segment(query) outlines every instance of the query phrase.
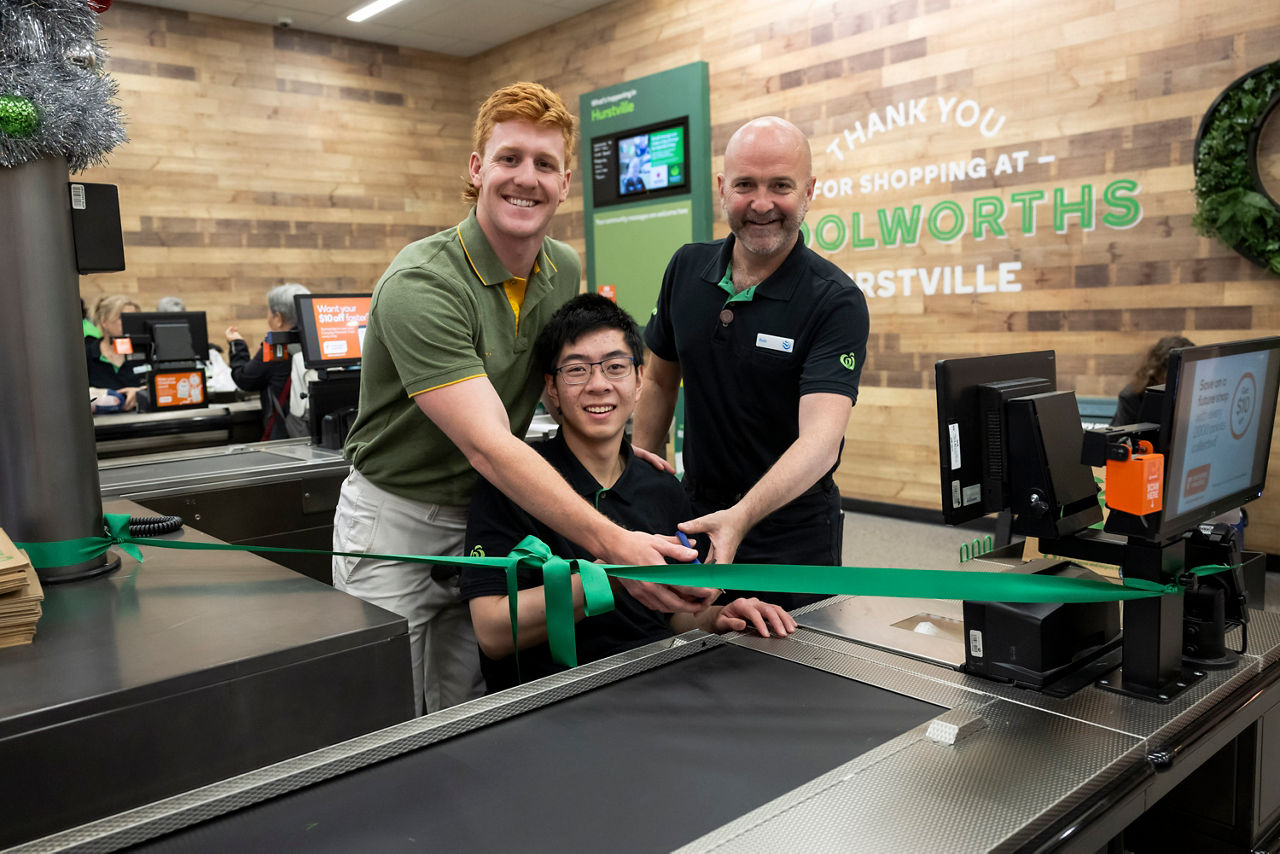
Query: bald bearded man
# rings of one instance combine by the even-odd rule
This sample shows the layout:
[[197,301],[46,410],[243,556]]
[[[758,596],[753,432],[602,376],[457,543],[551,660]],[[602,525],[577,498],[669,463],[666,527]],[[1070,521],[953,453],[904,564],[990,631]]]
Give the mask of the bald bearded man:
[[[816,184],[808,140],[795,125],[774,116],[749,121],[730,138],[716,186],[732,235],[722,240],[683,246],[670,261],[644,338],[650,351],[649,386],[636,411],[635,443],[655,452],[663,447],[682,379],[685,387],[685,483],[697,517],[679,525],[686,533],[710,538],[710,561],[840,565],[843,532],[839,493],[833,480],[865,358],[869,323],[865,297],[847,274],[806,247],[798,235]],[[818,597],[742,591],[792,609]]]

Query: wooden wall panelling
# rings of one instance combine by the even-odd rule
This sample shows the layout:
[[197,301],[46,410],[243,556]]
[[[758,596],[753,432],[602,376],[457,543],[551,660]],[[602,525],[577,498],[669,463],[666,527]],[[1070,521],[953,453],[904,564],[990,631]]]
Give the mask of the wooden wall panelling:
[[[865,174],[939,160],[996,156],[1019,148],[1054,159],[1020,174],[816,200],[807,220],[859,211],[867,224],[879,209],[990,195],[1064,187],[1075,201],[1083,184],[1092,184],[1096,200],[1109,180],[1137,180],[1144,218],[1131,229],[1082,231],[1073,221],[1064,235],[1053,234],[1047,206],[1040,210],[1035,234],[979,241],[968,235],[948,247],[923,238],[921,245],[832,254],[849,273],[886,268],[1021,261],[1021,293],[995,295],[902,296],[871,300],[873,343],[838,478],[847,495],[935,508],[939,501],[931,367],[935,358],[1052,347],[1059,352],[1061,384],[1095,396],[1118,393],[1149,343],[1167,332],[1184,332],[1199,342],[1227,340],[1276,332],[1277,282],[1192,229],[1191,139],[1202,113],[1224,84],[1263,59],[1241,55],[1241,46],[1280,26],[1280,12],[1245,3],[1091,2],[844,3],[789,10],[784,22],[768,3],[655,2],[616,3],[545,32],[554,40],[579,44],[577,66],[596,73],[568,80],[541,57],[508,55],[492,76],[478,66],[474,86],[482,91],[510,76],[530,76],[577,93],[637,74],[631,54],[621,56],[584,38],[586,31],[613,22],[621,29],[646,34],[646,24],[680,12],[716,37],[700,45],[700,57],[712,65],[713,169],[731,131],[756,114],[789,116],[811,134],[818,177]],[[855,167],[833,160],[824,147],[854,121],[906,98],[967,97],[1007,115],[1006,127],[993,141],[936,121],[862,146],[849,156]],[[1280,500],[1270,496],[1257,505],[1250,542],[1280,549]],[[686,61],[683,52],[649,40],[650,71]],[[876,394],[891,391],[915,395],[915,407]],[[901,441],[877,440],[888,423]],[[925,430],[903,431],[923,420]]]
[[[1194,231],[1191,162],[1194,134],[1204,110],[1228,81],[1280,53],[1280,11],[1271,4],[1198,0],[852,0],[783,7],[760,0],[619,0],[521,39],[539,51],[504,46],[465,61],[119,3],[104,18],[134,137],[94,179],[121,183],[130,272],[84,279],[87,291],[133,290],[151,297],[176,287],[251,324],[266,286],[292,277],[330,289],[370,286],[402,243],[461,218],[456,196],[467,153],[472,110],[492,89],[518,79],[539,79],[575,105],[581,92],[695,60],[711,65],[714,170],[730,134],[746,120],[765,113],[787,116],[810,134],[819,180],[852,178],[854,193],[815,199],[807,221],[861,214],[864,234],[880,238],[876,211],[956,200],[966,211],[978,195],[1006,201],[1005,238],[976,239],[969,231],[949,245],[923,235],[918,244],[824,253],[850,273],[961,265],[966,275],[1016,260],[1022,290],[1014,293],[873,296],[869,359],[837,479],[847,495],[926,508],[939,506],[931,365],[938,358],[1046,348],[1058,350],[1061,384],[1089,395],[1115,395],[1151,341],[1170,331],[1202,343],[1280,332],[1280,282]],[[1049,201],[1037,208],[1035,234],[1022,234],[1010,194],[1065,189],[1072,202],[1091,184],[1099,218],[1105,186],[1118,178],[1136,181],[1143,219],[1129,228],[1083,230],[1074,216],[1063,234],[1054,233]],[[1023,172],[860,193],[855,183],[864,176],[946,161],[996,157],[1029,151]],[[839,158],[826,149],[848,128],[903,101],[927,98],[927,121],[874,136]],[[972,101],[1006,118],[993,138],[939,118],[938,98]],[[1254,506],[1249,544],[1280,552],[1280,498],[1274,491]],[[553,223],[553,234],[583,251],[581,198],[576,189]],[[716,234],[728,231],[717,211]]]
[[396,251],[407,242],[454,223],[466,210],[458,200],[458,179],[464,168],[471,122],[467,66],[449,58],[131,4],[117,4],[101,19],[111,55],[109,67],[119,82],[131,141],[113,155],[107,167],[88,171],[86,179],[120,184],[128,271],[83,278],[82,293],[89,302],[100,293],[134,293],[146,309],[165,293],[183,296],[190,308],[206,310],[215,344],[226,325],[235,323],[253,343],[265,334],[265,291],[280,282],[297,280],[318,291],[368,291]]

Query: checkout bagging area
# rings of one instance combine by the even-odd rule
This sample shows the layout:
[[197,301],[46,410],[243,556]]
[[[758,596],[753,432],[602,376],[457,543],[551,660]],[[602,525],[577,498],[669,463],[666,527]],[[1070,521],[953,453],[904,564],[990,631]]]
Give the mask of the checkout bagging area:
[[[1023,562],[1021,541],[965,565],[985,577],[1065,583],[1060,601],[1002,602],[928,596],[838,595],[796,612],[801,628],[787,639],[689,633],[418,719],[411,719],[403,621],[324,586],[324,556],[142,548],[142,564],[125,553],[118,571],[47,587],[46,618],[30,651],[0,650],[0,679],[27,688],[1,702],[0,756],[33,774],[8,775],[6,803],[19,805],[3,843],[32,851],[400,850],[426,846],[453,851],[1066,850],[1273,850],[1280,824],[1280,615],[1260,610],[1258,571],[1217,514],[1255,498],[1264,485],[1280,372],[1280,338],[1176,352],[1165,388],[1149,391],[1141,424],[1084,432],[1072,392],[1057,391],[1052,351],[945,361],[936,367],[943,517],[958,524],[1001,510],[1050,557]],[[345,465],[337,451],[300,439],[102,462],[99,478],[104,512],[182,514],[184,541],[262,545],[322,544]],[[1074,588],[1090,584],[1144,595],[1072,598]],[[1105,524],[1091,465],[1107,469]]]

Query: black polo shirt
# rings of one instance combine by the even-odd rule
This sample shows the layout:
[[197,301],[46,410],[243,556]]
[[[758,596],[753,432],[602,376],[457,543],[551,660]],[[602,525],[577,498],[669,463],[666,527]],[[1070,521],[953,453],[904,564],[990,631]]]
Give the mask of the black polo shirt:
[[[667,267],[657,304],[645,330],[645,342],[658,357],[680,363],[685,391],[685,439],[682,458],[692,490],[728,497],[749,491],[797,438],[799,397],[812,393],[844,394],[856,403],[860,376],[865,362],[869,320],[864,294],[842,270],[798,242],[781,265],[768,279],[738,295],[731,295],[721,283],[729,269],[735,237],[687,245],[678,250]],[[724,311],[733,313],[727,325],[721,318]]]
[[[587,472],[559,435],[552,439],[531,445],[566,479],[570,486],[604,515],[627,529],[674,535],[677,523],[691,518],[689,501],[677,479],[632,456],[629,443],[624,442],[625,469],[613,487],[606,490]],[[466,535],[467,554],[506,555],[529,533],[541,538],[558,557],[594,560],[594,555],[534,518],[483,478],[473,494]],[[672,635],[667,615],[646,608],[620,588],[614,588],[615,610],[581,620],[576,627],[577,653],[579,664],[596,660]],[[461,596],[465,600],[492,595],[507,596],[504,570],[465,566],[460,577]],[[548,643],[519,652],[520,675],[527,681],[566,669],[552,660]],[[482,669],[490,692],[518,684],[514,655],[494,661],[481,654]],[[542,571],[521,569],[517,573],[517,589],[529,589],[543,585]]]
[[88,385],[93,388],[116,389],[131,387],[143,387],[147,385],[147,371],[149,367],[145,361],[126,361],[118,368],[102,356],[99,345],[102,339],[95,337],[84,338],[88,377]]

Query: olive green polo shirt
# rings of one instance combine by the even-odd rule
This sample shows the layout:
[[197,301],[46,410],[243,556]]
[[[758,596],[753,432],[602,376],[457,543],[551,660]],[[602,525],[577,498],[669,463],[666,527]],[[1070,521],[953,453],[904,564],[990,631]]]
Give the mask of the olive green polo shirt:
[[461,224],[404,247],[374,289],[363,352],[358,416],[345,445],[345,454],[357,470],[382,489],[416,501],[453,506],[467,506],[478,476],[454,443],[420,411],[413,396],[475,377],[488,377],[506,408],[513,434],[524,437],[544,384],[533,362],[533,343],[551,314],[579,291],[580,263],[572,247],[546,237],[527,284],[518,322],[504,283],[515,278],[496,257],[472,210]]

